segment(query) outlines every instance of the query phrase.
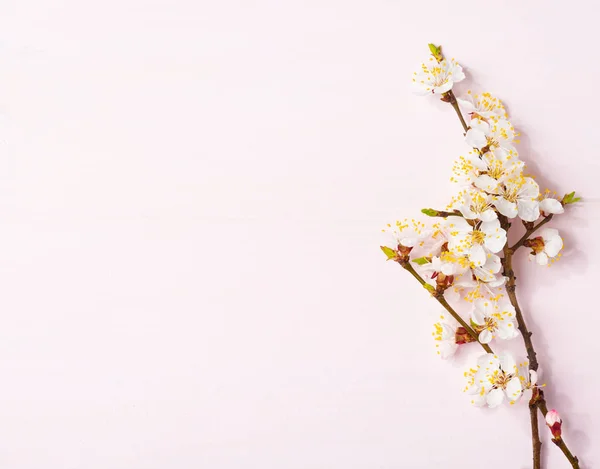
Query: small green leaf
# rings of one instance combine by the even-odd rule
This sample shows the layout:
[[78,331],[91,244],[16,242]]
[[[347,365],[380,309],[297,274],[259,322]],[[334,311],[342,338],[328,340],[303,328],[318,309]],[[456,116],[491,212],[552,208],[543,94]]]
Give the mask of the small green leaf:
[[424,257],[420,257],[420,258],[413,259],[412,262],[416,263],[416,264],[421,266],[426,264],[430,263],[430,260],[428,258]]
[[572,204],[581,201],[581,197],[575,197],[575,191],[572,192],[565,195],[561,201],[563,205]]
[[441,62],[443,59],[443,57],[441,49],[441,45],[436,47],[433,43],[429,43],[428,45],[431,53],[438,62]]
[[436,210],[429,208],[425,208],[420,211],[424,214],[431,217],[435,217],[439,216],[439,212]]
[[571,202],[571,201],[574,196],[574,191],[572,192],[564,195],[562,202],[563,204],[567,204]]
[[433,294],[436,292],[435,287],[427,283],[424,283],[423,286],[426,290]]
[[380,246],[381,249],[384,253],[387,256],[388,260],[395,259],[397,256],[397,252],[391,248],[390,248],[386,246]]

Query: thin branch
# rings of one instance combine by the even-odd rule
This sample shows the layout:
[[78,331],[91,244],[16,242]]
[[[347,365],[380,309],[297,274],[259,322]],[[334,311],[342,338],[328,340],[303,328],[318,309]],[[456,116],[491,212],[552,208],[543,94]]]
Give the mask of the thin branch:
[[[480,344],[487,353],[493,353],[492,349],[486,344],[479,343],[478,335],[460,316],[449,304],[444,297],[442,293],[437,293],[437,292],[432,295],[448,312],[467,332],[476,342]],[[433,288],[419,275],[408,260],[399,262],[403,268],[413,275],[421,285],[429,290],[429,287]]]
[[540,439],[539,432],[538,420],[537,407],[535,403],[534,404],[530,403],[529,406],[531,427],[532,433],[533,457],[533,469],[541,469],[541,451],[542,443]]
[[465,132],[467,132],[469,128],[461,112],[456,98],[452,90],[449,90],[449,91],[445,93],[448,99],[448,101],[452,106],[457,114]]

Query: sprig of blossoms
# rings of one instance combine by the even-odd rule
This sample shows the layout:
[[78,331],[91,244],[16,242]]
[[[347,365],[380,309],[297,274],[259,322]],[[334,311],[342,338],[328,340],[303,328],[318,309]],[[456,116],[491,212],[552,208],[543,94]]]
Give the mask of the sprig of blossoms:
[[[441,47],[429,44],[431,54],[413,75],[412,86],[417,94],[438,96],[454,108],[465,130],[466,156],[460,156],[451,167],[451,181],[459,185],[459,190],[450,200],[446,210],[422,209],[424,216],[441,219],[431,223],[421,220],[404,219],[388,225],[384,230],[391,242],[381,247],[388,259],[397,262],[414,276],[453,318],[442,317],[434,325],[433,337],[437,354],[448,360],[462,347],[469,349],[478,345],[486,351],[464,374],[467,384],[464,390],[471,396],[471,402],[478,406],[496,407],[504,403],[514,404],[525,395],[532,413],[538,407],[545,413],[545,400],[539,383],[537,356],[515,294],[516,277],[512,267],[512,257],[517,249],[523,246],[530,250],[529,257],[540,265],[548,265],[559,259],[564,245],[558,230],[544,226],[555,216],[565,212],[565,207],[582,200],[572,192],[559,199],[547,190],[541,194],[539,184],[526,171],[526,166],[517,153],[518,135],[502,102],[490,93],[486,92],[454,96],[454,84],[465,80],[464,70],[454,59],[448,60],[442,54]],[[574,467],[578,467],[576,458],[569,453],[560,434],[561,419],[551,411],[545,416],[554,438]],[[502,342],[522,336],[529,361],[518,364],[512,355],[502,348]],[[525,228],[525,235],[511,246],[508,242],[508,231],[519,218]],[[462,301],[470,305],[468,319],[463,318],[457,311]],[[534,445],[534,469],[539,469],[539,446]]]

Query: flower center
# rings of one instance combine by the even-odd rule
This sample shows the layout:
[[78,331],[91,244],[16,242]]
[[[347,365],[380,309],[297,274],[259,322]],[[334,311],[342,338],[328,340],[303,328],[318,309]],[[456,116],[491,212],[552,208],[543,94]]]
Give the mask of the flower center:
[[490,378],[491,384],[496,388],[505,389],[508,383],[512,377],[512,375],[508,375],[501,371],[496,369]]
[[484,328],[490,331],[494,331],[497,327],[497,323],[495,319],[491,317],[487,317],[485,320],[485,323]]
[[484,232],[478,230],[474,230],[471,234],[471,238],[473,243],[476,244],[483,244],[484,241],[486,236]]

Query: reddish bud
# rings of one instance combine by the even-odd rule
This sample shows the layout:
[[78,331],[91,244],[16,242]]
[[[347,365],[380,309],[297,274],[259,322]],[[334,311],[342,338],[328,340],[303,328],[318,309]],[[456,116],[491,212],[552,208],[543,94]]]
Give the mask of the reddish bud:
[[554,440],[560,440],[561,436],[561,430],[562,420],[559,414],[556,410],[552,409],[546,415],[546,424],[550,429],[552,433]]
[[475,342],[475,338],[472,337],[463,326],[460,326],[456,328],[455,337],[455,343],[461,345],[472,342]]
[[545,244],[543,238],[541,237],[535,237],[537,238],[528,239],[522,244],[526,247],[530,247],[532,249],[531,253],[535,255],[544,251]]

